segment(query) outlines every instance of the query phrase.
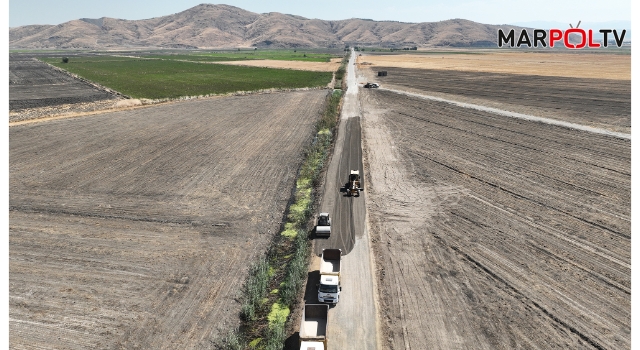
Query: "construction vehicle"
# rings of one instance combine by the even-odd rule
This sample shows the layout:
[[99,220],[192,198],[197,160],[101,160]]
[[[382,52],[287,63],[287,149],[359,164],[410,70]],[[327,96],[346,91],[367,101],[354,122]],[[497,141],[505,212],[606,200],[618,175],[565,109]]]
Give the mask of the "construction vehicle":
[[346,190],[348,195],[351,196],[356,195],[354,196],[359,196],[359,192],[364,190],[361,186],[361,180],[360,175],[358,170],[351,170],[348,182],[346,186]]
[[327,350],[327,325],[329,305],[323,304],[305,304],[303,312],[299,331],[300,345],[300,350]]
[[340,278],[341,264],[341,249],[323,249],[322,253],[320,269],[320,282],[318,285],[318,302],[335,304],[339,302],[339,298],[341,290]]
[[329,237],[331,233],[331,220],[329,216],[329,213],[320,213],[318,217],[316,229],[316,236],[324,236]]

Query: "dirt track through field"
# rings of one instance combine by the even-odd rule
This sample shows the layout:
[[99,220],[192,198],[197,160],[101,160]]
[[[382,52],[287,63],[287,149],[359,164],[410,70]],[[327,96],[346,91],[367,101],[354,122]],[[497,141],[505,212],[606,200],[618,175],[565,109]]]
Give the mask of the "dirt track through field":
[[490,113],[373,89],[362,97],[366,166],[371,174],[367,202],[376,256],[387,344],[391,349],[452,349],[575,348],[629,349],[630,342],[630,141],[622,139],[506,117]]
[[468,108],[491,113],[498,115],[525,120],[559,126],[568,128],[578,130],[629,140],[632,138],[630,134],[615,132],[609,130],[591,127],[579,124],[565,122],[557,120],[516,113],[478,105],[448,100],[432,96],[407,92],[399,90],[380,88],[380,90],[393,92],[395,93],[423,99],[447,103],[464,108]]
[[327,91],[312,91],[200,100],[105,114],[88,118],[63,119],[10,128],[10,344],[12,348],[57,348],[80,349],[144,348],[165,349],[210,348],[210,340],[237,325],[239,307],[238,296],[249,262],[265,249],[271,237],[279,228],[302,156],[302,149],[310,140]]

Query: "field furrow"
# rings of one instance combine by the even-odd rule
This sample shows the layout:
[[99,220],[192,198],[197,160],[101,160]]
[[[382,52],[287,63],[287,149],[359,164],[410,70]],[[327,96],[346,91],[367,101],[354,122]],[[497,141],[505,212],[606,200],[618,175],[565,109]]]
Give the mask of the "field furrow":
[[197,100],[79,118],[58,120],[12,127],[10,133],[10,343],[12,348],[63,348],[76,349],[151,348],[157,349],[210,348],[211,340],[237,326],[240,291],[249,263],[265,249],[270,239],[279,229],[305,147],[312,139],[314,126],[326,97],[326,91],[309,91]]
[[630,348],[630,141],[555,126],[515,119],[374,89],[363,96],[363,132],[366,139],[371,184],[369,209],[373,224],[381,290],[381,300],[390,346],[395,349],[419,348],[456,349],[571,348]]

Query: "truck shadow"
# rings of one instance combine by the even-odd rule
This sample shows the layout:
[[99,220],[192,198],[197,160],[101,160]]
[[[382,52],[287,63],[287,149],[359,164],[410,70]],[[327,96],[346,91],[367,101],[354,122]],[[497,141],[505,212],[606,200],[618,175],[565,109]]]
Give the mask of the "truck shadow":
[[320,274],[318,270],[308,272],[308,278],[305,291],[304,299],[305,303],[314,303],[312,304],[318,303],[318,295],[317,286],[320,282]]
[[290,337],[285,340],[284,346],[283,350],[299,350],[300,348],[300,343],[299,332],[294,332]]

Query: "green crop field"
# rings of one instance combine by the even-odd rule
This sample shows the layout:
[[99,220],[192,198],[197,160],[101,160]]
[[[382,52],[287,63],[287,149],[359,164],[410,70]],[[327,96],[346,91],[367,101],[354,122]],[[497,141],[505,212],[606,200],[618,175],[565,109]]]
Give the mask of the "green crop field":
[[211,53],[203,52],[188,54],[164,55],[146,55],[142,57],[154,58],[202,61],[224,61],[247,60],[261,60],[265,59],[278,60],[290,60],[316,62],[329,62],[331,58],[337,58],[341,55],[334,55],[327,53],[321,53],[305,51],[291,50],[242,50],[240,51],[212,52]]
[[69,63],[62,63],[60,57],[49,57],[42,60],[85,78],[135,98],[155,99],[228,93],[239,91],[250,91],[273,88],[296,88],[326,86],[331,80],[333,73],[251,67],[210,64],[154,59],[141,59],[122,57],[98,56],[100,57],[69,57]]

